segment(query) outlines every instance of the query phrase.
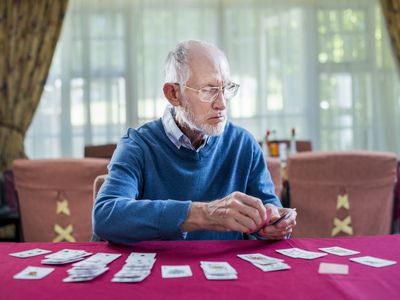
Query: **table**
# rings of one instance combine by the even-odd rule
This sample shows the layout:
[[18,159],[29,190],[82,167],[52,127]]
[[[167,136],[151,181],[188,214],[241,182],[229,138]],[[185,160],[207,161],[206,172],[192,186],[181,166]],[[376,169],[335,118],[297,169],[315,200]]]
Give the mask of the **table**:
[[[275,242],[269,241],[158,241],[143,242],[132,245],[118,245],[104,242],[80,243],[0,243],[0,298],[9,300],[18,299],[99,299],[191,299],[230,299],[361,299],[400,299],[400,235],[383,236],[340,238],[297,238]],[[63,283],[62,279],[67,276],[66,270],[72,265],[55,266],[56,270],[42,280],[14,280],[12,276],[28,266],[41,266],[40,261],[43,256],[22,259],[9,256],[9,253],[31,249],[36,247],[56,251],[66,248],[81,249],[91,252],[106,252],[121,253],[122,257],[111,263],[109,271],[90,282],[80,283]],[[370,255],[381,258],[399,261],[394,265],[382,268],[375,268],[351,262],[348,257],[341,257],[329,254],[321,258],[313,260],[294,259],[281,255],[273,250],[294,247],[315,251],[321,247],[339,246],[360,251],[361,254],[350,257]],[[157,260],[149,277],[140,283],[114,283],[110,281],[114,273],[121,269],[127,256],[133,251],[140,252],[157,252]],[[210,281],[206,280],[199,264],[201,260],[220,261],[228,261],[238,272],[239,279],[235,281]],[[271,272],[264,272],[235,255],[257,252],[284,259],[291,266],[291,270]],[[167,279],[161,279],[161,265],[183,265],[190,264],[194,277]],[[344,263],[349,265],[349,275],[318,274],[319,262]]]

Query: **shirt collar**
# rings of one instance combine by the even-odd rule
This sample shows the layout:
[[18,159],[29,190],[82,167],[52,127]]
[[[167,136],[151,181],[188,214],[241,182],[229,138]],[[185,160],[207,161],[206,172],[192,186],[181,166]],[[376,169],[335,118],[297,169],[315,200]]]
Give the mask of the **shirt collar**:
[[161,119],[165,132],[167,136],[170,140],[178,149],[182,146],[188,149],[193,150],[197,152],[201,150],[208,142],[210,136],[204,135],[204,141],[200,147],[196,150],[191,143],[189,138],[179,129],[174,118],[174,107],[171,105],[167,105],[167,106]]

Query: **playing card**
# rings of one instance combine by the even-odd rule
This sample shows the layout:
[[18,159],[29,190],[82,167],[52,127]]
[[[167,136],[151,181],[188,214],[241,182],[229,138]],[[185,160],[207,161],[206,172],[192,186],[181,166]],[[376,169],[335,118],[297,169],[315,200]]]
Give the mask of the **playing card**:
[[307,251],[303,250],[297,258],[308,259],[314,259],[322,257],[327,255],[326,253],[322,253],[316,252]]
[[349,273],[349,266],[345,264],[325,263],[320,263],[318,272],[321,274],[341,274],[345,275]]
[[132,278],[135,277],[139,277],[146,276],[150,274],[150,271],[137,271],[133,270],[121,269],[120,271],[115,274],[114,273],[114,277],[124,278],[128,277]]
[[284,270],[286,270],[291,268],[288,264],[281,262],[277,262],[277,263],[265,265],[258,264],[254,263],[253,265],[257,267],[263,271],[266,272]]
[[290,248],[286,249],[281,249],[275,250],[279,253],[289,257],[296,258],[301,254],[300,251],[302,249],[296,248]]
[[25,269],[13,276],[14,279],[41,279],[48,275],[49,274],[54,271],[54,268],[37,267],[29,266],[25,268]]
[[77,257],[86,256],[84,255],[88,253],[87,252],[83,250],[75,250],[69,249],[66,249],[59,251],[45,256],[46,259],[65,260],[71,259]]
[[332,254],[340,256],[346,256],[361,253],[358,251],[356,251],[340,247],[336,246],[332,247],[322,248],[319,248],[319,250]]
[[107,265],[121,256],[121,254],[107,253],[103,253],[99,252],[101,253],[97,253],[90,257],[84,260],[77,263],[73,264],[73,266],[81,266],[93,264],[98,264]]
[[23,258],[31,257],[44,254],[51,253],[52,251],[40,249],[41,248],[34,248],[36,249],[27,250],[19,252],[13,253],[11,253],[8,255],[16,257]]
[[113,282],[130,283],[141,282],[151,274],[151,270],[155,263],[156,259],[155,260],[156,253],[140,253],[132,252],[126,260],[125,264],[120,271],[116,273],[111,281]]
[[350,260],[358,263],[374,267],[383,267],[395,264],[398,262],[394,261],[368,256],[364,256],[362,257],[350,258]]
[[270,225],[275,225],[287,219],[293,215],[293,212],[297,209],[288,209],[286,210],[285,210],[283,214],[276,220],[269,224],[268,223],[268,227]]
[[45,256],[45,259],[41,261],[42,264],[46,264],[57,265],[65,264],[82,260],[87,256],[91,255],[93,253],[89,253],[83,250],[77,250],[65,249]]
[[212,275],[222,275],[233,274],[237,274],[236,270],[228,263],[226,262],[215,262],[201,261],[200,264],[205,273]]
[[283,260],[281,259],[276,258],[267,256],[259,253],[254,253],[256,254],[238,254],[237,256],[241,258],[254,264],[266,265],[275,263],[279,262],[283,262]]
[[205,272],[205,277],[209,280],[234,280],[238,279],[237,275],[235,274],[230,274],[218,275],[210,274]]
[[149,274],[143,274],[142,276],[124,277],[113,277],[112,282],[130,283],[140,282],[144,280],[148,275]]
[[67,270],[67,273],[70,275],[77,277],[96,277],[100,275],[110,269],[107,267],[103,267],[105,268],[87,269],[80,269],[74,268]]
[[156,255],[156,253],[146,253],[132,252],[128,257],[126,260],[126,262],[137,261],[139,259],[154,259]]
[[164,265],[161,270],[162,272],[162,278],[173,278],[190,277],[192,276],[192,272],[189,265]]
[[313,259],[325,256],[328,255],[325,253],[315,252],[303,250],[304,249],[294,248],[290,248],[288,249],[280,249],[276,250],[277,252],[290,257],[295,258],[309,259]]
[[105,272],[109,269],[108,267],[104,267],[95,271],[83,270],[78,270],[74,269],[74,268],[67,271],[69,275],[69,276],[63,279],[63,282],[76,282],[89,281],[99,276]]
[[63,260],[59,259],[55,260],[56,259],[45,259],[40,262],[43,264],[56,265],[60,265],[70,263],[79,261],[84,259],[84,257],[78,257],[71,259],[67,260]]

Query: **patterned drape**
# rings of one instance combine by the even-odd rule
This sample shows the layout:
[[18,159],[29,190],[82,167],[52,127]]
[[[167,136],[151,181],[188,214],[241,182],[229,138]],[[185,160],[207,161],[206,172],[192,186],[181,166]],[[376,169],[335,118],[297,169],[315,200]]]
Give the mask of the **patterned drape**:
[[390,37],[393,50],[397,64],[399,73],[400,71],[400,0],[381,0],[381,4],[383,13],[385,17],[388,30]]
[[68,0],[0,0],[0,7],[0,170],[9,168],[14,159],[25,157],[24,146],[24,139],[26,131],[30,124],[40,99],[60,32]]

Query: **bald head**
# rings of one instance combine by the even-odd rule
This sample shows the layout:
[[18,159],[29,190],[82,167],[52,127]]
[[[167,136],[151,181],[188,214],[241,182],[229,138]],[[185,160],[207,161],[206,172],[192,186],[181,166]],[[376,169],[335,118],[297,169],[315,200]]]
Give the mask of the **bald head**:
[[190,40],[188,41],[180,42],[169,54],[166,61],[165,70],[165,82],[176,82],[184,84],[190,79],[196,81],[201,78],[205,74],[218,73],[222,81],[224,82],[229,80],[229,66],[225,54],[213,44],[207,42],[194,40]]

